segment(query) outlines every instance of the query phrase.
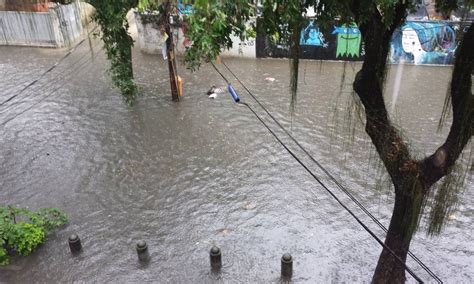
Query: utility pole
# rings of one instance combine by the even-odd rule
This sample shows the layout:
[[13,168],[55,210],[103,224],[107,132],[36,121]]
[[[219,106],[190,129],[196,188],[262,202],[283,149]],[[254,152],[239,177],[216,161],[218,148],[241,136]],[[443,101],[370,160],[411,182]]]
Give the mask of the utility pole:
[[171,27],[171,5],[170,0],[166,0],[165,5],[165,31],[168,36],[167,41],[166,39],[167,55],[168,63],[170,80],[172,100],[175,101],[179,101],[179,88],[177,78],[177,73],[175,57],[174,49],[173,34]]

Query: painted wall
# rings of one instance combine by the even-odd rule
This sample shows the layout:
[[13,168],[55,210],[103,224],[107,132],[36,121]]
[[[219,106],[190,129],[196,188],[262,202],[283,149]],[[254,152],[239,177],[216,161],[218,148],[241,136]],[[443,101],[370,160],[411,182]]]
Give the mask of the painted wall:
[[400,28],[396,30],[391,41],[390,60],[391,63],[400,63],[404,62],[416,64],[441,64],[445,65],[454,63],[454,54],[459,42],[457,31],[462,32],[464,27],[457,23],[435,22],[437,21],[427,22],[407,22]]
[[[454,64],[454,53],[459,43],[459,33],[464,32],[468,25],[458,23],[434,21],[407,21],[403,26],[395,31],[390,46],[389,63],[398,63],[429,64]],[[338,60],[359,61],[364,59],[364,44],[359,29],[354,25],[347,26],[335,24],[328,30],[323,30],[318,27],[313,20],[309,19],[306,27],[302,29],[300,36],[300,57],[308,59],[329,60]],[[277,39],[259,32],[257,36],[257,57],[288,57],[289,53],[288,45],[284,39]]]
[[[359,29],[355,25],[349,26],[335,24],[327,30],[323,30],[316,25],[314,20],[309,19],[307,25],[300,31],[300,58],[324,60],[347,60],[351,61],[363,59],[364,49]],[[289,53],[288,43],[283,39],[277,39],[259,32],[257,35],[257,42],[259,42],[257,49],[257,57],[288,57]]]

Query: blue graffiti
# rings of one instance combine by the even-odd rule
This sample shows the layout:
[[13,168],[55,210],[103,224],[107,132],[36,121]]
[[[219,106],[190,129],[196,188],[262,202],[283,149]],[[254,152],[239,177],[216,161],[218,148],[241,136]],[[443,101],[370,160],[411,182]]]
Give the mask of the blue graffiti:
[[360,34],[360,29],[359,31],[358,27],[354,26],[351,27],[341,26],[340,27],[334,26],[334,29],[332,33],[333,35],[338,34]]
[[187,4],[185,5],[182,0],[180,0],[178,4],[178,10],[180,14],[188,15],[192,13],[193,13],[193,6],[191,4]]
[[310,21],[306,28],[305,28],[301,31],[300,40],[300,45],[305,45],[318,46],[327,47],[327,43],[325,43],[324,37],[317,26],[314,24],[314,20],[310,20]]
[[391,50],[390,61],[393,63],[407,62],[417,64],[453,64],[454,55],[457,45],[456,38],[456,34],[453,28],[446,23],[438,22],[408,22],[394,33],[391,43]]

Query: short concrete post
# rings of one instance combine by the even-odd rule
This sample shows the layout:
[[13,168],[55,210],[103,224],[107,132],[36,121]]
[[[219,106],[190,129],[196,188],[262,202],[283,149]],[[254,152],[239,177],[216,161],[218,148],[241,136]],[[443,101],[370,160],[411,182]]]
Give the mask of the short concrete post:
[[210,251],[210,261],[212,270],[220,270],[222,266],[222,258],[221,251],[217,246],[213,246]]
[[150,256],[148,250],[147,243],[144,241],[142,240],[137,243],[136,247],[138,258],[141,261],[145,261],[149,260]]
[[76,253],[80,251],[81,251],[82,248],[81,241],[78,235],[74,234],[73,234],[69,237],[68,241],[71,253]]
[[293,272],[293,261],[292,256],[288,253],[286,253],[282,256],[281,261],[281,274],[282,278],[291,279]]

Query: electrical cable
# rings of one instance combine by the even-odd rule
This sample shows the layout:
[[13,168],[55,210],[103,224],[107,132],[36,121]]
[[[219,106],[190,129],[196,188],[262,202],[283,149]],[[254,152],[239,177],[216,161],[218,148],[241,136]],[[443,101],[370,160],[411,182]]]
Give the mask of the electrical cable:
[[[85,42],[86,38],[84,38],[64,55],[64,56],[44,72],[36,79],[31,82],[23,88],[16,94],[10,97],[4,101],[0,103],[0,107],[1,106],[10,101],[19,95],[27,89],[35,84],[40,80],[48,73],[55,69],[62,62],[68,57],[81,45]],[[88,36],[96,30],[98,26],[97,26],[86,36]]]
[[[65,85],[71,81],[67,80],[63,80],[63,83],[59,86],[46,95],[44,96],[39,100],[28,107],[24,109],[18,113],[7,119],[0,124],[2,126],[4,126],[9,122],[15,119],[21,115],[28,111],[41,102],[55,93]],[[74,71],[77,71],[76,75],[80,74],[84,69],[82,67],[86,64],[93,60],[89,57],[87,60],[80,64],[76,70]]]
[[[90,42],[90,35],[98,28],[95,25],[94,29],[87,34],[88,37],[84,39],[64,56],[62,59],[55,64],[40,77],[37,81],[38,81],[43,77],[54,69],[59,66],[59,64],[63,62],[63,60],[67,58],[74,51],[85,41],[83,40],[89,39],[89,44]],[[63,72],[67,71],[67,70],[72,68],[87,55],[88,55],[89,51],[91,52],[93,57],[93,50],[101,43],[99,43],[94,46],[90,45],[90,49],[85,51],[83,55],[77,60],[73,63],[69,65],[66,69],[61,72]],[[44,84],[35,90],[37,91],[48,85],[48,83],[52,83],[49,81],[45,84]],[[24,99],[31,96],[31,94],[30,94],[25,97],[22,98]],[[20,94],[18,94],[13,97],[15,97]],[[24,91],[23,89],[20,93]],[[12,99],[11,97],[8,101]]]
[[[52,85],[58,81],[63,80],[70,75],[76,71],[75,66],[87,56],[89,55],[89,50],[87,50],[81,57],[68,66],[67,66],[65,70],[62,70],[61,76],[57,76],[53,79],[47,82],[35,89],[25,96],[21,97],[21,100],[17,100],[13,102],[13,103],[9,105],[4,107],[0,112],[0,114],[2,114],[14,107],[20,104],[34,94],[43,89],[47,88],[51,85]],[[100,44],[101,43],[99,43],[92,47],[91,46],[92,50]],[[89,60],[89,58],[85,60]]]
[[[362,222],[332,191],[300,160],[297,156],[276,134],[263,120],[253,109],[249,104],[241,101],[237,103],[247,107],[255,116],[261,123],[272,135],[287,152],[309,173],[330,195],[352,216],[373,238],[385,249],[404,267],[406,271],[420,283],[424,282],[408,267],[406,263],[401,260],[395,253]],[[219,71],[215,65],[211,61],[211,64],[226,82],[229,82],[227,78]]]
[[[309,157],[311,161],[315,163],[347,196],[386,233],[388,231],[386,227],[362,204],[323,166],[289,133],[287,129],[283,127],[279,121],[275,118],[246,86],[226,64],[222,59],[221,62],[226,68],[242,86],[257,103],[269,116],[277,125],[281,129],[282,129],[289,138]],[[443,281],[433,272],[413,253],[409,249],[408,253],[411,258],[416,262],[433,278],[439,283],[443,283]]]

